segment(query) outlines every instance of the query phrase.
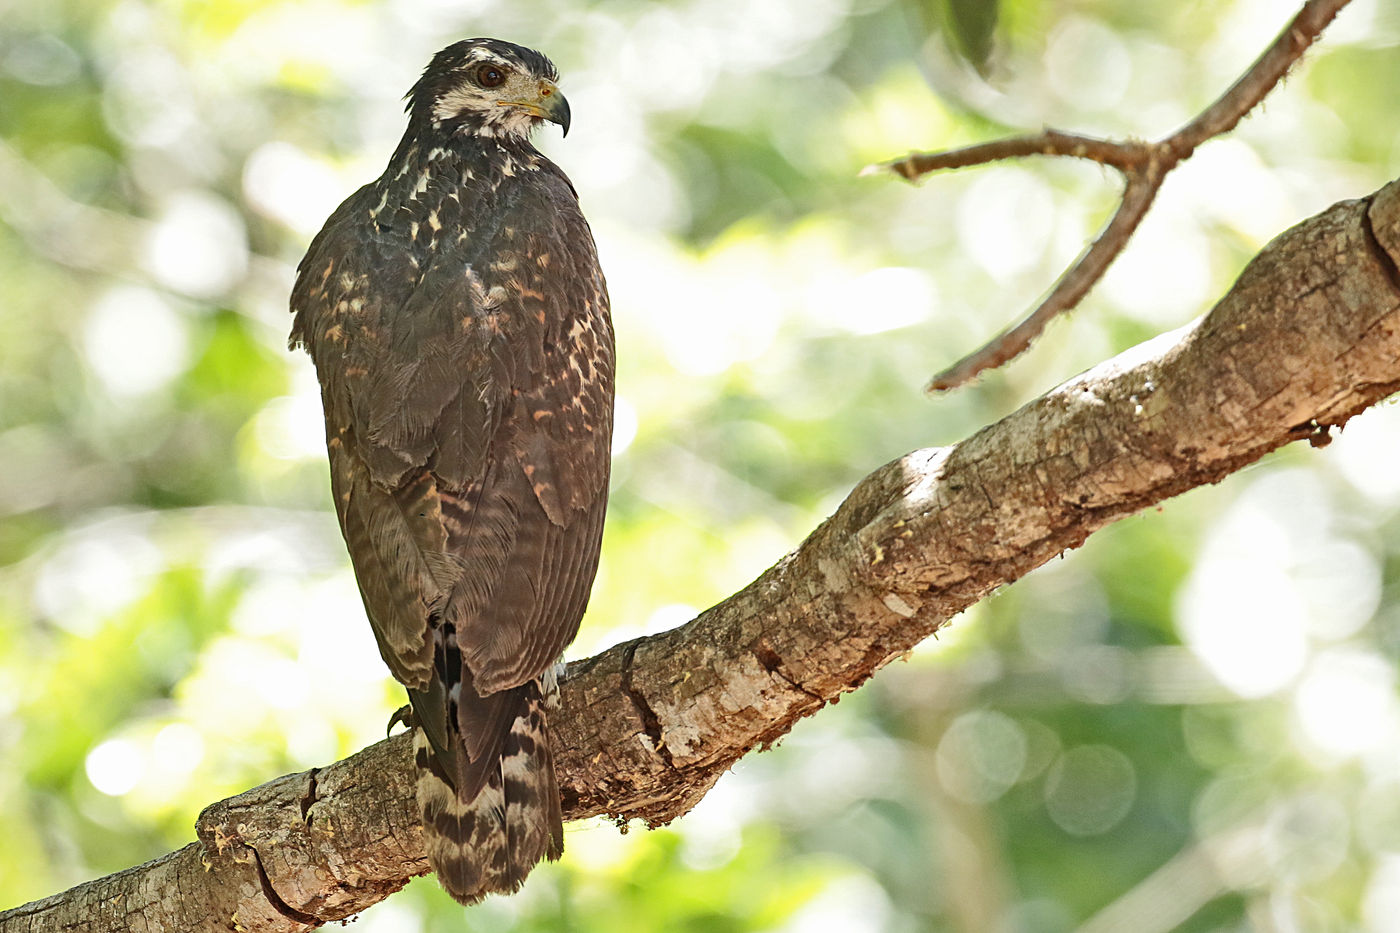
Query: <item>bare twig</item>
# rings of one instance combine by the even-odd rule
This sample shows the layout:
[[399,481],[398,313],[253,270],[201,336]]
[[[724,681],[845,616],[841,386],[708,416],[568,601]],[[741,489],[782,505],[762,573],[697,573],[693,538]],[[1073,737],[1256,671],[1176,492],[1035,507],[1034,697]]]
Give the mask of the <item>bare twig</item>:
[[1161,176],[1154,171],[1145,175],[1129,174],[1124,196],[1116,213],[1102,233],[1080,256],[1036,309],[1018,324],[1002,333],[979,349],[936,375],[927,387],[927,391],[943,391],[968,382],[983,370],[998,367],[1023,352],[1053,318],[1073,308],[1101,277],[1136,229],[1160,189]]
[[932,171],[959,168],[1033,154],[1083,158],[1118,169],[1126,179],[1120,207],[1098,238],[1080,256],[1030,315],[977,350],[936,375],[926,388],[933,393],[962,385],[986,369],[997,367],[1023,352],[1053,318],[1072,309],[1101,277],[1124,247],[1149,207],[1167,174],[1206,140],[1229,131],[1270,92],[1350,0],[1308,0],[1296,17],[1240,78],[1201,114],[1158,142],[1107,140],[1054,130],[937,153],[920,153],[867,168],[863,175],[886,170],[912,181]]
[[1081,158],[1118,168],[1126,172],[1138,169],[1148,161],[1153,151],[1152,144],[1141,141],[1113,141],[1050,129],[1040,133],[1010,138],[932,153],[915,153],[900,159],[868,166],[860,173],[865,176],[889,171],[911,181],[931,172],[974,166],[1007,159],[1043,155]]

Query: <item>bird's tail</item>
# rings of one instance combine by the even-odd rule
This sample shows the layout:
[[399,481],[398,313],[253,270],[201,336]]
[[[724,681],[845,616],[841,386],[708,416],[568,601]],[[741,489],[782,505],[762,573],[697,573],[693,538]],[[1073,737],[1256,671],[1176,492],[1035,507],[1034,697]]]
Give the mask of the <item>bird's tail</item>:
[[480,791],[470,798],[458,792],[449,768],[444,768],[421,726],[414,733],[415,760],[418,768],[416,788],[427,857],[442,886],[456,900],[469,906],[491,893],[512,893],[520,888],[531,869],[543,859],[557,860],[564,850],[561,805],[548,738],[545,703],[538,680],[521,688],[521,701],[501,744],[497,764],[491,768]]

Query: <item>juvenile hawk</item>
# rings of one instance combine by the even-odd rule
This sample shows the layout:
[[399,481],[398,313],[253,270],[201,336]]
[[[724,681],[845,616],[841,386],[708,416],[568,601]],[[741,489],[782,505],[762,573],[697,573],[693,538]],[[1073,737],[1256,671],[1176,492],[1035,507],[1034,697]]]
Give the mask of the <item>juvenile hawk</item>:
[[408,95],[408,127],[384,174],[343,202],[316,236],[300,265],[292,297],[292,344],[308,349],[322,388],[333,491],[338,515],[379,650],[412,702],[420,809],[429,861],[450,894],[463,903],[517,889],[537,861],[563,852],[561,806],[546,733],[545,706],[554,693],[553,666],[578,629],[597,566],[609,478],[615,358],[608,297],[592,237],[567,176],[532,146],[528,135],[543,120],[569,128],[570,113],[553,64],[537,51],[483,37],[455,43],[437,54]]

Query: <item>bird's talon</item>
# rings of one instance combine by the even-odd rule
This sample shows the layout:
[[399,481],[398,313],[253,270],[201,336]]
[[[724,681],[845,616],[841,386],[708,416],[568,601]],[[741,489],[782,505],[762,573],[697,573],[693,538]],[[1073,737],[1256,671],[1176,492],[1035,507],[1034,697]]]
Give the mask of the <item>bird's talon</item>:
[[416,724],[411,704],[406,704],[393,713],[388,722],[386,728],[386,735],[391,734],[393,727],[397,724],[401,723],[407,728],[411,730]]

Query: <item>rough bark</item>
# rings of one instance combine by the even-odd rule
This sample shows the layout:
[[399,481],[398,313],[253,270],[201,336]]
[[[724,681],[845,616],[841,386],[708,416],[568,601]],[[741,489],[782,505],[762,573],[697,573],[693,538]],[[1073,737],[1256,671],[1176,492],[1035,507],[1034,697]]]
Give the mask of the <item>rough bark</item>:
[[[685,813],[742,754],[768,744],[937,630],[953,615],[1120,518],[1198,485],[1214,482],[1291,440],[1325,442],[1327,431],[1400,388],[1400,186],[1398,181],[1365,200],[1341,203],[1281,235],[1254,260],[1215,309],[1188,327],[1149,341],[1071,380],[952,448],[917,450],[873,472],[803,544],[743,590],[678,629],[620,645],[570,668],[553,731],[567,818],[606,814],[660,824]],[[163,858],[0,914],[0,933],[76,930],[298,931],[363,910],[426,870],[414,807],[408,740],[399,735],[325,768],[283,777],[208,808],[197,822],[198,841]]]

